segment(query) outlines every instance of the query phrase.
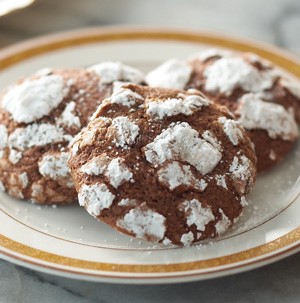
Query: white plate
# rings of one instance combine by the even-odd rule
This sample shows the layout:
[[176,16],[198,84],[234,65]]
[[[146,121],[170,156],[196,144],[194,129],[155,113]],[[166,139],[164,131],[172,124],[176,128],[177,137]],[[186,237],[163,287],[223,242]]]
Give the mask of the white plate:
[[[18,201],[2,193],[0,197],[0,253],[3,258],[31,268],[68,277],[90,280],[129,283],[165,283],[197,280],[226,275],[257,267],[274,261],[300,250],[300,181],[299,177],[300,165],[300,146],[299,141],[285,161],[264,175],[259,176],[254,190],[248,197],[250,204],[235,229],[215,242],[184,248],[168,248],[139,241],[120,234],[89,216],[83,209],[76,205],[54,208],[37,206],[25,201]],[[252,51],[272,61],[295,77],[300,77],[300,64],[297,59],[272,47],[209,33],[199,33],[178,31],[146,29],[103,29],[98,28],[35,39],[3,50],[0,54],[0,83],[2,88],[22,76],[30,74],[41,68],[48,67],[68,67],[85,66],[105,60],[119,60],[147,71],[161,62],[172,57],[185,58],[190,54],[209,47],[218,47],[239,51]]]

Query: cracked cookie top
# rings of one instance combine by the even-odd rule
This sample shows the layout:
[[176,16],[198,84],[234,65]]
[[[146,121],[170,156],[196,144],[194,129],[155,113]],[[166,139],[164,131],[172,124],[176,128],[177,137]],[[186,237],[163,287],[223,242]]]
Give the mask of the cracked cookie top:
[[92,215],[124,233],[144,240],[181,245],[188,245],[197,241],[218,236],[226,231],[240,215],[245,204],[245,196],[253,186],[256,173],[256,160],[252,145],[245,131],[226,108],[216,105],[199,92],[195,90],[184,91],[180,90],[146,87],[129,84],[118,87],[110,98],[105,99],[99,107],[87,127],[76,136],[72,143],[69,163],[80,203]]

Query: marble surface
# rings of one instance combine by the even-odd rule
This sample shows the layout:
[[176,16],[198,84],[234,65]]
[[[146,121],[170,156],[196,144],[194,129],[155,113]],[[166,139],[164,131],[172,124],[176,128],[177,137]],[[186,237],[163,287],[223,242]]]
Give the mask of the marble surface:
[[283,302],[294,303],[299,303],[300,297],[300,253],[284,260],[265,267],[241,274],[210,280],[183,284],[163,285],[118,285],[77,281],[43,274],[9,264],[3,261],[0,262],[0,303],[7,303],[15,302],[30,303],[40,302],[45,303],[57,302],[62,303],[90,303],[94,302],[109,303],[159,303],[168,302],[177,303],[182,302],[221,303],[279,303]]
[[[184,1],[176,0],[154,0],[150,1],[130,0],[74,0],[70,1],[48,0],[37,0],[35,4],[28,8],[0,18],[0,47],[31,37],[52,32],[99,25],[126,25],[130,24],[147,25],[160,25],[176,27],[189,27],[201,30],[211,30],[251,38],[280,46],[300,56],[300,0],[274,0],[270,1],[252,0],[188,0]],[[273,302],[300,302],[300,253],[275,263],[252,271],[218,279],[183,284],[142,286],[132,285],[119,285],[84,282],[48,275],[16,266],[0,259],[0,303],[70,302],[74,303],[81,302],[209,302]]]

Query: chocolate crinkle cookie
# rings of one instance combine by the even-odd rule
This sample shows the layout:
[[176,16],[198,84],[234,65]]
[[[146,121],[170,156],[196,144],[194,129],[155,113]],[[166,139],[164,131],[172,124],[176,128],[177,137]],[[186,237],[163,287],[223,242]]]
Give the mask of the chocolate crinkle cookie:
[[88,122],[91,116],[104,98],[110,95],[114,86],[119,81],[135,81],[139,83],[143,81],[142,72],[117,62],[105,62],[93,66],[88,69],[54,69],[46,68],[27,78],[22,79],[2,92],[0,104],[0,187],[14,197],[20,199],[28,199],[36,203],[45,204],[61,204],[70,203],[76,200],[77,196],[67,163],[69,152],[68,145],[73,138]]
[[300,122],[300,88],[298,83],[275,67],[269,62],[251,53],[239,54],[217,49],[209,49],[192,56],[189,60],[183,61],[172,59],[164,63],[146,76],[147,83],[151,86],[156,86],[181,89],[195,88],[200,90],[216,102],[229,108],[247,131],[255,147],[257,158],[258,173],[264,171],[271,167],[285,157],[298,137],[298,129],[297,122]]
[[252,188],[256,174],[256,159],[253,147],[245,131],[226,108],[213,103],[196,90],[187,91],[149,87],[127,84],[116,88],[111,97],[103,101],[86,128],[75,137],[71,146],[69,165],[75,186],[78,192],[79,202],[93,216],[121,232],[140,239],[167,244],[186,245],[202,240],[216,237],[224,233],[237,219],[241,214],[243,207],[247,204],[245,196]]

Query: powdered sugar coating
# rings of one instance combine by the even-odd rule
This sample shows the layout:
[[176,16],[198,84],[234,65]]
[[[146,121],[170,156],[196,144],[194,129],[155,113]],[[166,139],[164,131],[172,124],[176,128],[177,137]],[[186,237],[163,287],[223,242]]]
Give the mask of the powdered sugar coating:
[[191,231],[187,233],[182,235],[180,241],[184,246],[187,246],[191,244],[194,240],[194,236],[192,232]]
[[130,210],[123,218],[118,220],[117,225],[123,229],[127,230],[129,233],[133,233],[137,238],[144,239],[149,239],[149,238],[153,241],[158,241],[164,238],[165,232],[166,231],[165,222],[166,218],[160,214],[152,210],[147,206],[145,202],[140,205]]
[[37,197],[42,194],[44,190],[43,186],[42,186],[36,182],[34,182],[33,184],[32,182],[31,189],[31,195],[33,199],[36,197]]
[[76,155],[79,149],[80,142],[79,142],[73,139],[75,139],[74,137],[70,144],[71,146],[71,155],[74,156]]
[[221,235],[230,227],[231,223],[231,222],[225,214],[222,209],[219,209],[219,211],[221,214],[221,219],[216,223],[215,228],[218,235]]
[[128,118],[123,116],[121,116],[112,120],[112,126],[115,130],[115,143],[117,147],[120,147],[125,148],[134,144],[137,137],[138,137],[139,133],[139,127]]
[[224,94],[228,96],[232,93],[234,89],[239,87],[246,91],[255,92],[260,92],[267,89],[271,88],[273,84],[273,75],[267,71],[259,71],[249,63],[247,63],[244,59],[237,57],[230,57],[228,58],[222,58],[216,61],[207,67],[204,72],[204,75],[206,79],[205,85],[205,89],[209,92],[219,92]]
[[287,76],[282,76],[280,80],[280,84],[288,90],[291,94],[300,99],[300,86],[298,82],[297,82],[293,79]]
[[188,226],[190,226],[194,224],[196,225],[198,231],[204,231],[207,224],[211,221],[215,219],[215,217],[209,207],[203,207],[200,201],[196,199],[192,199],[191,201],[187,200],[178,205],[179,210],[185,213],[186,217],[186,222]]
[[243,134],[241,130],[240,126],[238,122],[231,119],[228,119],[224,117],[220,117],[219,119],[218,117],[218,121],[223,127],[223,129],[225,133],[233,145],[235,146],[239,144],[239,140],[242,139],[243,139]]
[[116,93],[116,92],[124,90],[123,86],[125,86],[129,84],[130,84],[130,82],[120,81],[114,81],[112,85],[112,93]]
[[79,117],[74,114],[74,112],[76,104],[73,100],[66,105],[66,106],[60,117],[57,119],[57,123],[60,125],[68,127],[75,127],[79,128],[81,127],[81,123]]
[[241,125],[247,129],[263,129],[267,131],[270,138],[275,139],[279,137],[285,140],[294,140],[298,135],[298,128],[295,120],[293,115],[287,111],[284,107],[278,104],[263,101],[258,97],[254,94],[246,94],[241,97],[240,101],[240,107],[238,111],[240,115],[239,122],[240,120]]
[[104,175],[108,178],[110,183],[113,187],[117,188],[124,182],[129,181],[133,181],[133,175],[129,169],[126,165],[124,159],[119,157],[111,160],[109,157],[102,157],[98,156],[93,158],[88,162],[81,167],[80,171],[89,175]]
[[222,175],[218,174],[215,176],[216,184],[219,186],[224,187],[222,188],[228,189],[226,182],[225,175]]
[[208,184],[203,179],[199,180],[194,176],[189,165],[183,165],[176,161],[172,161],[174,162],[169,163],[161,168],[157,173],[158,175],[158,179],[161,183],[166,185],[170,190],[174,190],[177,187],[181,185],[187,186],[198,190],[202,192],[204,191]]
[[164,163],[167,160],[185,161],[192,165],[203,175],[211,172],[221,159],[222,155],[219,150],[206,141],[199,138],[199,133],[195,130],[186,122],[176,123],[178,124],[173,123],[150,143],[143,148],[147,161],[156,165]]
[[132,199],[126,198],[124,199],[123,199],[119,202],[118,203],[119,206],[129,207],[133,207],[137,206],[138,203],[136,199]]
[[67,86],[65,86],[63,78],[57,75],[48,75],[32,80],[26,80],[21,84],[15,86],[8,91],[4,96],[2,100],[2,107],[11,114],[13,119],[19,123],[23,122],[28,123],[32,122],[50,113],[52,109],[57,107],[66,95],[68,91]]
[[249,159],[243,155],[239,156],[241,157],[237,157],[235,156],[229,170],[236,178],[243,180],[247,180],[250,176],[250,170],[249,172],[250,163]]
[[[95,139],[96,134],[96,130],[95,129],[91,130],[86,130],[81,136],[81,133],[77,134],[72,141],[71,146],[72,144],[72,152],[76,153],[76,149],[78,149],[80,144],[80,146],[81,148],[85,146],[92,145]],[[101,118],[99,118],[99,120],[104,120]],[[79,140],[78,146],[76,143],[78,142],[78,141]]]
[[8,158],[11,163],[14,164],[18,163],[22,158],[22,153],[14,149],[10,149],[9,156],[9,158]]
[[249,204],[245,197],[243,196],[242,195],[240,202],[241,206],[245,207]]
[[72,137],[70,135],[66,135],[62,129],[54,125],[45,123],[39,124],[35,123],[29,125],[24,128],[18,128],[10,135],[8,139],[9,143],[9,146],[23,151],[29,148],[36,146],[42,146],[46,145],[50,143],[67,142],[72,140]]
[[167,245],[171,245],[172,243],[172,242],[169,238],[165,237],[162,242],[162,244]]
[[85,163],[80,169],[81,172],[91,175],[100,175],[104,173],[107,167],[109,160],[109,158],[107,157],[95,156],[97,157],[92,158],[89,162]]
[[253,64],[258,64],[267,69],[272,67],[272,65],[269,60],[264,59],[253,53],[246,53],[245,56],[246,60]]
[[212,58],[217,57],[229,57],[233,55],[234,54],[228,51],[214,48],[209,48],[211,49],[207,49],[193,55],[192,55],[190,59],[198,59],[204,62]]
[[87,210],[91,215],[95,216],[99,216],[102,210],[105,209],[109,208],[113,202],[114,198],[115,200],[115,195],[114,195],[110,192],[105,184],[101,184],[98,183],[91,185],[90,186],[85,184],[80,188],[78,196],[80,206],[85,206]]
[[167,116],[173,116],[181,114],[187,115],[191,115],[196,111],[201,109],[202,106],[206,106],[210,104],[209,100],[203,97],[195,95],[191,95],[186,97],[183,99],[177,99],[175,98],[167,99],[161,102],[152,101],[147,103],[147,108],[146,112],[151,118],[162,119]]
[[143,82],[144,80],[144,76],[142,72],[137,69],[119,62],[110,61],[104,62],[97,64],[93,65],[87,70],[95,72],[97,75],[101,77],[101,83],[109,84],[115,81],[127,81],[129,82],[138,84]]
[[165,184],[172,190],[177,187],[181,185],[191,186],[196,184],[197,182],[189,166],[187,165],[180,165],[180,163],[176,161],[174,161],[161,168],[157,173],[158,173],[158,177],[159,181]]
[[171,88],[184,89],[186,85],[190,78],[192,72],[192,68],[186,63],[177,59],[172,59],[165,62],[161,65],[147,74],[146,81],[149,86],[156,87]]
[[143,97],[138,94],[134,92],[129,89],[124,89],[122,86],[118,89],[116,89],[108,100],[110,101],[108,102],[119,104],[128,107],[135,105],[136,101],[136,99],[141,100],[143,100]]
[[5,125],[0,124],[0,149],[4,149],[7,145],[8,138],[8,134],[7,129]]
[[220,151],[222,151],[223,150],[221,146],[221,143],[215,136],[211,131],[207,130],[203,132],[202,137],[204,139]]
[[200,190],[201,191],[203,192],[206,188],[208,185],[208,183],[203,179],[202,179],[198,182],[197,186]]
[[107,167],[105,174],[110,180],[110,184],[114,187],[117,188],[124,182],[129,181],[133,181],[132,177],[134,177],[132,173],[126,165],[124,164],[124,160],[121,158],[116,158],[111,161]]
[[18,177],[19,177],[19,180],[21,184],[22,188],[26,188],[27,187],[29,183],[28,174],[25,172],[21,173]]
[[243,155],[241,155],[238,157],[236,156],[234,157],[230,167],[229,170],[232,179],[235,183],[236,188],[242,195],[243,193],[244,195],[246,186],[245,181],[253,179],[252,178],[252,173],[254,168],[253,168],[249,159]]
[[69,157],[69,153],[65,152],[60,152],[62,153],[51,154],[47,154],[43,155],[42,159],[38,162],[39,171],[43,176],[48,177],[55,180],[59,179],[61,177],[68,177],[69,175],[69,169],[67,165],[68,157]]

